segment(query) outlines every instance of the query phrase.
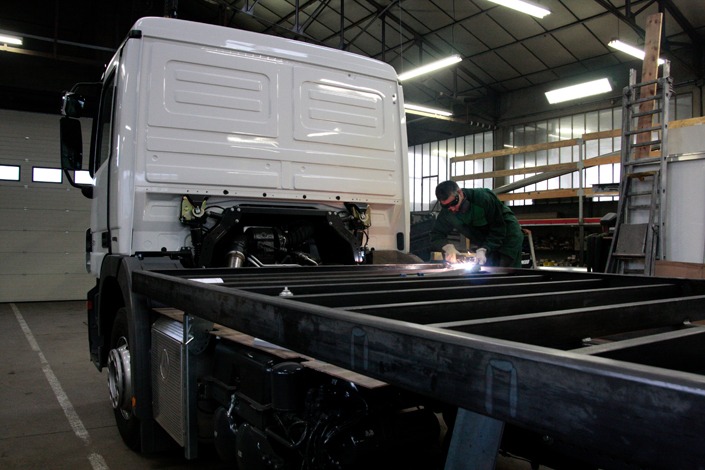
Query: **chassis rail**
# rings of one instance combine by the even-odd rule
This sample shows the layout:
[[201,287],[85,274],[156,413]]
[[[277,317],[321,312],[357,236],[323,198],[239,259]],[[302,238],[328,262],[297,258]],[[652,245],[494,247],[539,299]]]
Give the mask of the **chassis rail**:
[[[133,289],[151,300],[327,362],[476,413],[542,433],[578,449],[586,455],[599,454],[602,464],[656,468],[703,468],[705,464],[705,354],[705,281],[493,268],[474,274],[440,265],[346,266],[342,267],[213,269],[133,272]],[[295,295],[288,297],[278,296],[285,287]]]

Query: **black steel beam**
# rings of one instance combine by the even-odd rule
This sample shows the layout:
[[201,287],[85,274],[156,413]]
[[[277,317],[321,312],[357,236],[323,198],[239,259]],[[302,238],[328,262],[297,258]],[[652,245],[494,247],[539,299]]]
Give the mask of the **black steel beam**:
[[399,285],[435,283],[439,286],[449,286],[469,283],[474,284],[516,283],[554,280],[555,276],[551,273],[541,273],[535,270],[515,270],[511,274],[505,271],[470,273],[464,269],[448,269],[439,264],[421,264],[398,270],[391,270],[389,265],[367,265],[347,268],[327,266],[315,267],[296,267],[286,268],[290,272],[283,274],[281,266],[277,269],[266,268],[214,268],[193,270],[193,272],[173,271],[155,271],[169,275],[196,280],[208,281],[208,283],[270,294],[279,293],[276,289],[285,286],[296,286],[305,289],[300,293],[320,293],[350,289],[355,290],[355,286],[399,283]]
[[705,356],[702,351],[705,340],[705,328],[685,325],[678,330],[645,336],[614,341],[603,344],[573,350],[573,352],[598,356],[623,361],[680,371],[701,374],[705,374]]
[[517,283],[543,280],[548,281],[547,277],[537,274],[513,276],[482,274],[468,275],[441,273],[442,277],[434,277],[432,273],[428,275],[416,275],[403,273],[399,274],[375,274],[368,276],[352,273],[335,273],[321,276],[311,275],[302,272],[302,276],[296,278],[288,277],[266,277],[258,280],[256,276],[249,279],[243,279],[223,277],[223,286],[255,291],[261,287],[281,285],[286,282],[292,285],[312,288],[316,285],[326,285],[333,289],[348,289],[357,284],[377,285],[397,283],[401,285],[410,285],[414,283],[437,283],[450,285],[471,284],[487,284],[512,282]]
[[[480,276],[446,277],[421,276],[386,278],[375,277],[363,278],[358,277],[334,279],[321,279],[317,283],[308,278],[297,280],[287,285],[297,297],[305,295],[329,294],[344,295],[348,293],[381,291],[395,289],[399,290],[451,288],[474,286],[490,286],[500,284],[515,284],[534,283],[548,280],[545,276],[537,274],[528,276]],[[223,286],[236,288],[267,295],[278,295],[285,279],[274,280],[252,280],[244,281],[226,279]],[[593,282],[604,282],[599,279]]]
[[[137,271],[133,275],[133,287],[136,292],[189,313],[316,358],[436,399],[534,430],[627,464],[652,468],[699,468],[705,460],[702,438],[705,433],[705,377],[596,357],[361,315],[338,309],[326,308],[277,297],[270,297],[217,286],[209,286],[160,274]],[[705,297],[687,299],[690,308],[705,311]],[[662,303],[661,308],[683,309],[685,305],[672,301]],[[631,305],[634,315],[647,304]],[[655,429],[660,437],[654,440]]]
[[[284,270],[282,266],[273,266],[238,268],[210,268],[186,270],[182,269],[155,271],[175,277],[191,278],[218,277],[247,280],[287,279],[294,280],[299,279],[303,276],[310,278],[319,278],[345,276],[363,278],[370,276],[395,276],[400,277],[406,275],[421,276],[436,273],[447,275],[456,270],[450,270],[443,264],[423,263],[421,264],[409,264],[402,267],[394,265],[364,265],[356,266],[334,265],[308,266],[287,266]],[[458,270],[457,274],[461,275],[462,271]],[[525,270],[530,273],[533,271]]]
[[[551,290],[551,284],[547,283],[543,292],[530,294],[434,301],[402,302],[392,305],[373,305],[350,308],[350,311],[384,318],[401,320],[423,324],[434,324],[440,327],[451,327],[464,331],[468,329],[479,328],[487,323],[485,331],[495,332],[491,325],[500,324],[502,329],[511,329],[502,334],[516,336],[516,341],[524,341],[524,335],[531,335],[531,331],[525,331],[526,323],[504,321],[504,317],[520,319],[538,312],[547,312],[614,304],[618,298],[620,302],[631,302],[660,299],[674,296],[678,291],[677,287],[670,284],[652,285],[647,289],[642,286],[618,287],[576,290],[561,292]],[[461,322],[454,325],[442,325],[446,322]],[[535,315],[528,321],[534,324]],[[561,326],[570,328],[571,324]]]
[[[570,310],[543,312],[520,316],[510,316],[492,319],[483,319],[432,325],[441,328],[446,328],[455,331],[552,348],[568,350],[579,348],[585,338],[596,338],[623,333],[659,328],[677,329],[687,322],[705,319],[705,296],[674,298],[625,303],[614,303],[588,308],[578,308]],[[651,285],[648,290],[653,290]]]
[[465,302],[469,299],[476,300],[489,297],[512,297],[517,295],[537,293],[571,291],[578,289],[597,289],[603,285],[603,281],[599,279],[580,280],[551,282],[550,284],[539,282],[486,285],[458,285],[450,287],[419,287],[409,288],[402,286],[397,289],[389,288],[385,290],[374,291],[366,290],[355,292],[349,291],[310,295],[295,295],[295,300],[329,307],[343,308],[353,310],[357,307],[364,307],[371,304],[374,310],[387,307],[398,308],[400,300],[406,305],[411,302],[432,306],[431,302],[435,303],[439,301],[460,301]]

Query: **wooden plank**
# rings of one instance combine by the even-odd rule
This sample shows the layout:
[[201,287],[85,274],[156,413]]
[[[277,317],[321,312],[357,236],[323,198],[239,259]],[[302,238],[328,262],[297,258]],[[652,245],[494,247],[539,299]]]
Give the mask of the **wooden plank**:
[[621,156],[620,152],[614,152],[600,156],[591,158],[584,161],[584,167],[587,168],[607,164],[612,164],[621,163]]
[[[515,200],[542,199],[565,198],[578,197],[579,189],[574,188],[570,189],[547,190],[508,194],[501,194],[497,196],[501,201]],[[619,195],[617,191],[600,192],[596,192],[591,188],[586,188],[584,191],[584,196],[588,197],[599,196],[604,196],[606,197]]]
[[569,162],[571,163],[566,163],[546,165],[531,167],[527,167],[479,173],[475,173],[470,175],[463,175],[451,177],[452,181],[461,181],[488,178],[504,177],[506,176],[531,173],[541,173],[551,171],[570,170],[577,171],[577,162]]
[[[647,17],[646,25],[645,46],[645,58],[643,62],[641,79],[642,83],[658,79],[658,60],[660,53],[662,22],[663,13],[656,13]],[[642,86],[640,90],[640,99],[650,98],[656,95],[657,87],[657,83]],[[638,118],[637,129],[646,129],[652,127],[654,115],[645,115]],[[649,146],[637,146],[635,149],[635,158],[643,158],[650,156],[650,150]],[[651,138],[651,132],[643,132],[636,135],[636,144],[648,142]],[[641,112],[653,111],[654,107],[654,100],[641,103],[639,110]]]
[[519,147],[515,147],[492,151],[455,157],[450,159],[451,163],[481,159],[486,158],[491,158],[532,152],[571,146],[579,144],[579,139],[571,139],[545,143],[535,144]]
[[[548,225],[567,226],[571,226],[580,225],[580,218],[537,218],[523,219],[519,218],[519,222],[522,227],[527,226],[544,226]],[[588,225],[600,225],[601,219],[597,217],[590,217],[588,218],[583,218],[583,224]]]
[[[488,158],[492,158],[551,149],[573,146],[579,144],[579,139],[564,140],[546,143],[534,144],[526,146],[510,148],[460,156],[451,158],[449,162],[453,163]],[[614,138],[621,137],[622,133],[621,129],[610,130],[584,134],[580,137],[583,141],[603,139],[604,138]]]
[[669,129],[681,128],[699,125],[705,125],[705,117],[694,117],[692,118],[680,120],[672,121],[668,124]]
[[621,137],[622,133],[622,129],[613,129],[615,130],[610,130],[591,133],[583,134],[582,138],[584,141],[593,140],[597,140],[605,138],[614,138]]
[[[532,173],[541,173],[553,171],[560,171],[567,170],[578,171],[578,162],[565,163],[527,167],[504,170],[499,170],[490,172],[476,173],[469,175],[462,175],[451,177],[452,181],[463,181],[490,178],[503,177],[513,175]],[[605,155],[584,160],[583,164],[585,168],[606,164],[620,163],[621,158],[619,152],[614,152]]]

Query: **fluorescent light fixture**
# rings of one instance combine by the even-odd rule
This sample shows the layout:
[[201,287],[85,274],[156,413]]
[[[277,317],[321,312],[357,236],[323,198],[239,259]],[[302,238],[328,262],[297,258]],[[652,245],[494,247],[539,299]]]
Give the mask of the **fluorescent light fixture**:
[[406,103],[405,102],[404,108],[407,113],[433,117],[437,116],[448,117],[452,116],[451,112],[434,108]]
[[[609,41],[608,46],[628,54],[641,60],[644,60],[645,56],[645,51],[616,39]],[[666,60],[659,58],[657,64],[662,65]]]
[[535,17],[542,18],[547,15],[551,13],[548,9],[542,7],[522,0],[488,0],[497,4],[528,14]]
[[21,37],[0,33],[0,42],[1,44],[10,45],[16,45],[20,46],[24,43]]
[[457,54],[451,56],[428,64],[409,71],[401,74],[397,78],[401,81],[410,79],[454,64],[462,61],[462,57]]
[[545,93],[547,99],[550,104],[553,104],[608,92],[612,90],[611,84],[607,78],[600,79],[571,86],[549,91]]

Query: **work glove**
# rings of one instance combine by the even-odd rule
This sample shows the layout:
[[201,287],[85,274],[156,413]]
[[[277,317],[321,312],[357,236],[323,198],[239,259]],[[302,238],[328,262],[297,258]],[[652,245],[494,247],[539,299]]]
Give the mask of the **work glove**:
[[442,247],[442,249],[445,254],[445,260],[450,263],[456,263],[457,261],[457,256],[459,253],[458,251],[453,244],[447,244]]
[[477,248],[475,256],[476,264],[481,266],[486,264],[487,260],[486,254],[487,250],[486,248]]

